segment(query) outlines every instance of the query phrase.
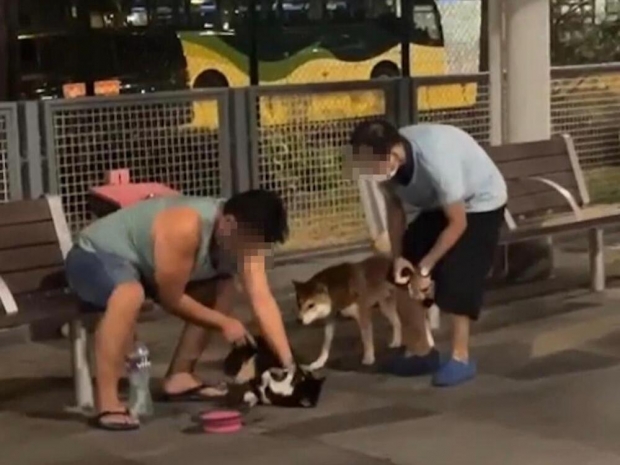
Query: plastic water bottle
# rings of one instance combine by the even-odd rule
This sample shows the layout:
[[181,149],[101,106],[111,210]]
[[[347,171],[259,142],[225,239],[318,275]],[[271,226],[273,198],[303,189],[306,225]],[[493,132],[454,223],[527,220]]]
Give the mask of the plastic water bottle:
[[151,365],[150,361],[148,348],[141,342],[137,342],[132,353],[127,357],[127,366],[130,389],[129,402],[129,409],[132,415],[136,417],[147,417],[153,415],[153,403],[150,388],[150,369]]

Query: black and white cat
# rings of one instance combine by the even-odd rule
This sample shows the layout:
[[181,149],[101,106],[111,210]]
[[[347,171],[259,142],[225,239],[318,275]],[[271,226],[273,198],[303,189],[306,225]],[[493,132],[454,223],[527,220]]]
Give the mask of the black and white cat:
[[251,407],[258,404],[285,407],[299,407],[306,408],[315,407],[319,400],[325,378],[297,364],[292,369],[283,369],[274,353],[262,337],[249,338],[246,343],[233,348],[224,361],[224,373],[233,379],[233,383],[242,389],[241,393],[237,392],[237,396],[241,397],[244,403]]

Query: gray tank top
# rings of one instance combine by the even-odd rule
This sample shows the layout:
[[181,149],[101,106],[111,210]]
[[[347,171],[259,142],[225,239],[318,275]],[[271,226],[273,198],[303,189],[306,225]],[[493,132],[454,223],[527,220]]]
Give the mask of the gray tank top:
[[152,282],[154,277],[154,256],[152,234],[153,223],[158,213],[170,207],[187,206],[197,211],[202,219],[202,233],[199,249],[196,255],[195,266],[191,276],[191,281],[209,279],[222,274],[234,274],[236,270],[235,260],[217,249],[210,248],[215,219],[225,199],[205,197],[171,196],[144,200],[134,205],[117,211],[94,222],[79,233],[77,240],[78,245],[86,250],[95,252],[98,250],[122,257],[134,265],[145,279]]

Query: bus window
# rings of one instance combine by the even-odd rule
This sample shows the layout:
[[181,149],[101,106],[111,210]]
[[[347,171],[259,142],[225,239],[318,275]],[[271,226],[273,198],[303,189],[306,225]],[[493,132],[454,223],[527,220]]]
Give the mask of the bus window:
[[384,18],[395,18],[397,9],[395,0],[327,0],[325,7],[327,18],[330,23],[357,23],[369,20]]
[[39,41],[40,66],[41,72],[51,75],[60,80],[73,80],[79,73],[79,42],[71,35],[59,35],[57,36],[49,36]]
[[44,0],[19,0],[18,5],[18,28],[21,33],[33,31],[41,32],[65,29],[76,25],[78,21],[77,0],[56,0],[52,2]]
[[277,3],[278,17],[283,26],[293,27],[306,25],[310,22],[309,13],[309,2],[306,0],[287,0]]
[[443,44],[439,13],[435,4],[433,1],[421,1],[417,0],[414,2],[413,17],[413,24],[414,28],[413,37],[413,42],[424,45],[441,45]]
[[25,75],[33,74],[38,72],[38,55],[35,38],[20,38],[19,42],[20,62],[20,72]]

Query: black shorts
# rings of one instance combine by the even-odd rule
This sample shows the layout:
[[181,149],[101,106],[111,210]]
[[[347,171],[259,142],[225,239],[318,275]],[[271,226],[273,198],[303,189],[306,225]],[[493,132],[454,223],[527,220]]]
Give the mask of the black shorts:
[[[504,207],[493,211],[467,214],[467,228],[453,248],[437,263],[432,272],[432,277],[435,283],[435,302],[442,311],[455,314],[469,316],[473,321],[478,319],[483,302],[485,280],[493,264],[494,256],[499,240],[499,233],[504,220]],[[408,226],[403,238],[402,256],[414,264],[422,260],[434,245],[438,237],[448,224],[443,210],[423,212]]]

